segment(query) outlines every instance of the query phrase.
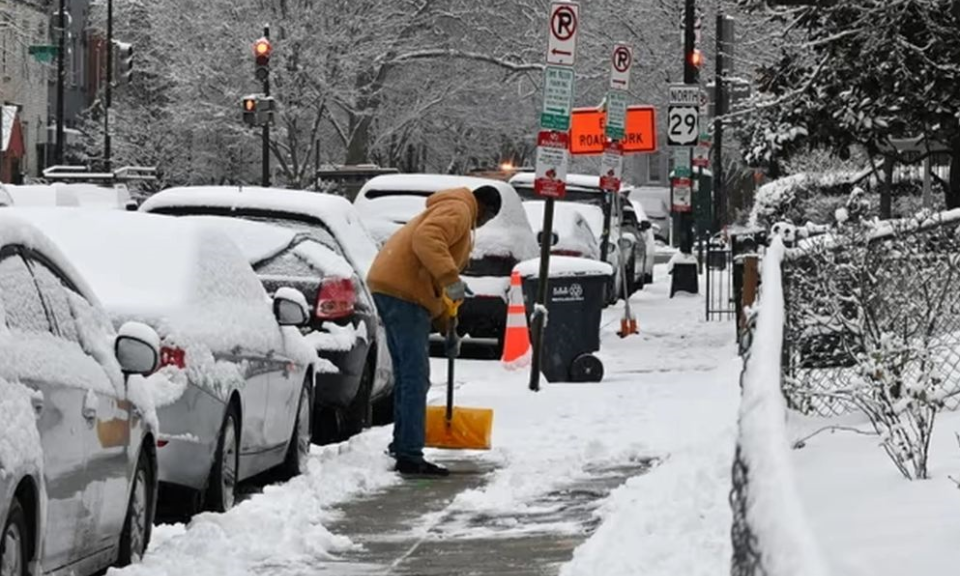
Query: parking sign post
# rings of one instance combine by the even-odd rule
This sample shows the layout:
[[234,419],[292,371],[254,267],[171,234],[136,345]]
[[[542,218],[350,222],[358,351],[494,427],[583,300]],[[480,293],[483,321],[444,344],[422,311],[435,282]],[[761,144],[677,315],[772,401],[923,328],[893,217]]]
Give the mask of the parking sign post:
[[532,357],[529,387],[532,391],[539,391],[542,344],[548,293],[549,264],[551,244],[548,240],[553,229],[555,199],[564,196],[569,153],[568,148],[568,133],[573,99],[577,38],[581,7],[575,2],[558,1],[551,4],[548,22],[548,37],[544,83],[544,99],[540,117],[536,168],[535,193],[545,198],[544,220],[542,229],[540,267],[536,304],[531,318],[532,346]]

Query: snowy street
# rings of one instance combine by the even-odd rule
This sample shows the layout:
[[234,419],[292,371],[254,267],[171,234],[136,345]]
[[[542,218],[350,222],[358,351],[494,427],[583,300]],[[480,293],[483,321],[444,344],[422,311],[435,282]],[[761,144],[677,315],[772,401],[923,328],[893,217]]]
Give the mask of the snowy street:
[[[495,411],[493,449],[489,452],[433,452],[427,455],[451,466],[455,474],[442,480],[403,480],[391,470],[392,461],[384,454],[390,428],[374,428],[342,444],[313,448],[308,473],[286,484],[268,486],[225,514],[200,514],[188,525],[160,525],[142,563],[110,575],[172,576],[187,573],[211,575],[282,574],[638,574],[716,574],[729,564],[729,473],[738,400],[738,367],[731,323],[703,323],[701,297],[668,298],[669,276],[658,266],[656,283],[633,296],[642,334],[621,341],[615,333],[620,308],[605,310],[602,355],[608,372],[602,384],[545,384],[538,394],[527,390],[528,371],[509,373],[498,362],[464,361],[458,362],[458,405],[492,407]],[[434,395],[441,402],[444,365],[438,358],[433,365]]]

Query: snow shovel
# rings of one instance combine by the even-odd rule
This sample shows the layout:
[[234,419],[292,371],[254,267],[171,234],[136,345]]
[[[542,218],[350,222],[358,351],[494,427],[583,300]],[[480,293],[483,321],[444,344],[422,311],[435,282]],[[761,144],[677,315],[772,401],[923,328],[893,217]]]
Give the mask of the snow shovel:
[[493,409],[454,407],[454,375],[456,355],[456,340],[457,310],[459,306],[452,306],[448,323],[446,348],[448,361],[446,406],[427,406],[426,414],[425,446],[433,448],[487,450],[491,448],[491,440],[493,417]]

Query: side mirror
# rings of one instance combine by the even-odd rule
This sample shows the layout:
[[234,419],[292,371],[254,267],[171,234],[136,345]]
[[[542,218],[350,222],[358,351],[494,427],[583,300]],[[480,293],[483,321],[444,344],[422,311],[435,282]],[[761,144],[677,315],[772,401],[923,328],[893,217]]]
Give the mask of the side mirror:
[[147,375],[152,373],[159,367],[160,349],[160,338],[154,329],[145,324],[137,322],[127,322],[121,326],[115,342],[115,354],[123,372],[127,374]]
[[640,222],[639,226],[641,231],[646,231],[652,228],[652,224],[649,220],[644,220]]
[[301,292],[292,288],[287,287],[283,287],[277,290],[273,300],[273,311],[279,325],[284,326],[303,326],[309,323],[309,308],[305,298]]
[[[559,235],[555,232],[551,232],[551,246],[555,246],[559,241]],[[537,239],[538,244],[542,245],[543,241],[543,231],[539,231]]]

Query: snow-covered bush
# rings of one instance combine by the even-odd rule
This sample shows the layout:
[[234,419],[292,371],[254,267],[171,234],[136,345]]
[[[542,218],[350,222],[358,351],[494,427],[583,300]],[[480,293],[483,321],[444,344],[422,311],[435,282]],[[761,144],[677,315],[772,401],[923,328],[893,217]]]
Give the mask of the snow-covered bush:
[[948,404],[953,408],[960,386],[960,242],[955,221],[960,214],[924,215],[905,220],[881,223],[861,218],[862,198],[855,193],[845,207],[848,217],[838,231],[800,245],[787,264],[789,367],[784,389],[791,404],[800,410],[834,414],[852,406],[867,415],[881,440],[881,445],[899,471],[908,479],[926,478],[930,439],[937,413]]
[[819,223],[827,223],[833,220],[831,208],[843,203],[858,176],[855,172],[831,172],[829,173],[800,173],[767,183],[758,189],[750,216],[750,225],[768,227],[779,221],[787,221],[800,226],[808,221]]

